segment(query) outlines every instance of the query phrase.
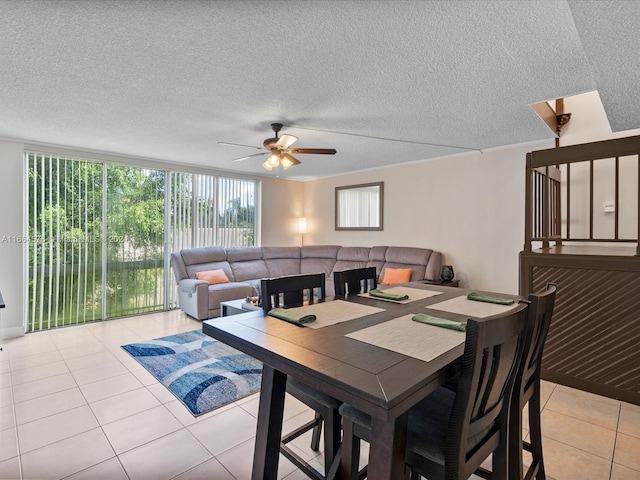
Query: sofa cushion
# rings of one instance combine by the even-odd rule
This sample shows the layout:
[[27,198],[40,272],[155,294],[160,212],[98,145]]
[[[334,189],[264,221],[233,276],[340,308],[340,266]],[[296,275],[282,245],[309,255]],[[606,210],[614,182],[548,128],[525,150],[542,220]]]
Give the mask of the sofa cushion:
[[432,250],[428,249],[408,247],[388,247],[385,254],[385,262],[382,275],[384,279],[384,268],[405,268],[408,266],[412,267],[411,281],[417,281],[425,279],[426,269]]
[[375,246],[371,248],[369,254],[369,259],[365,267],[375,267],[378,275],[378,284],[382,276],[382,271],[384,267],[386,260],[386,254],[387,246]]
[[215,270],[196,272],[195,274],[197,279],[207,281],[211,285],[219,284],[224,283],[230,283],[228,278],[222,269],[217,269]]
[[264,260],[269,272],[269,278],[298,274],[300,274],[300,247],[262,247]]
[[341,247],[339,246],[333,246],[329,245],[325,246],[301,246],[301,261],[300,274],[325,273],[326,277],[330,276],[336,262],[337,254]]
[[227,261],[227,255],[226,250],[222,247],[199,247],[197,248],[184,249],[180,251],[182,258],[186,266]]
[[213,270],[222,269],[227,277],[231,281],[235,281],[231,267],[227,261],[214,262],[199,264],[187,265],[186,268],[188,274],[190,278],[196,278],[196,272],[210,271]]
[[235,281],[240,282],[253,279],[265,278],[269,276],[269,271],[262,257],[262,249],[259,247],[240,247],[236,248],[231,248],[227,249],[227,259],[231,266]]

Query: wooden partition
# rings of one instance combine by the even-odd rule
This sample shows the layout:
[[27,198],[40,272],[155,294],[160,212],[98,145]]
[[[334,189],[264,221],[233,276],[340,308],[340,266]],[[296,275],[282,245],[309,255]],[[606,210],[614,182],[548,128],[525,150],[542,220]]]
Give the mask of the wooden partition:
[[[640,136],[532,152],[527,155],[525,244],[520,256],[520,293],[524,295],[544,289],[547,282],[554,282],[559,286],[553,320],[545,347],[542,367],[544,379],[640,405],[640,248],[638,240],[640,236],[640,194]],[[596,213],[599,207],[595,193],[599,185],[597,160],[608,160],[612,171],[607,172],[615,210],[607,220],[611,228],[605,236],[596,227]],[[581,187],[585,204],[580,218],[572,218],[572,188],[577,188],[572,179],[572,168],[581,162],[587,162]],[[620,163],[622,158],[628,163],[638,162],[636,179],[625,178],[627,189],[623,198],[638,202],[638,206],[622,206]],[[631,180],[636,192],[627,191]],[[620,210],[633,215],[621,216]]]

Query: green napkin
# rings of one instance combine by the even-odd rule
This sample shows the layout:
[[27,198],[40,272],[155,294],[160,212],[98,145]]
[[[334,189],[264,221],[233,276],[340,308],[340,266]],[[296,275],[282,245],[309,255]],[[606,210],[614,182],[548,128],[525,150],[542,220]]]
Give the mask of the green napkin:
[[390,300],[400,301],[409,299],[409,295],[404,295],[389,293],[382,290],[377,289],[369,290],[369,295],[375,297],[382,298]]
[[473,292],[472,292],[467,295],[467,299],[471,300],[484,302],[505,305],[511,305],[515,303],[515,300],[511,299],[497,298],[483,295]]
[[440,327],[461,331],[466,331],[466,322],[459,322],[432,316],[424,313],[413,315],[412,320],[418,322]]
[[282,308],[275,308],[267,312],[270,316],[296,324],[302,325],[314,322],[316,320],[316,316],[312,314],[306,314]]

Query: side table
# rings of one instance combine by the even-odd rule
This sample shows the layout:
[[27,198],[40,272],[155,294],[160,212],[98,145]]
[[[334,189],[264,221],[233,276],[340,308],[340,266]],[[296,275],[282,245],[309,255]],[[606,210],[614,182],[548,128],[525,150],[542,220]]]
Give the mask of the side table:
[[426,280],[422,283],[427,284],[442,286],[455,287],[459,287],[459,280],[453,280],[447,281],[440,279],[436,279],[438,280]]

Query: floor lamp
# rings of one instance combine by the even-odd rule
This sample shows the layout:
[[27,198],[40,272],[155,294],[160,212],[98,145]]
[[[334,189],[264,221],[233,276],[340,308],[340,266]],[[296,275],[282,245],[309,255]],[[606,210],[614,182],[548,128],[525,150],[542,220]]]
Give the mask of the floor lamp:
[[304,234],[307,233],[307,221],[306,217],[301,217],[299,218],[298,219],[298,233],[300,234],[301,238],[301,246],[304,245]]

